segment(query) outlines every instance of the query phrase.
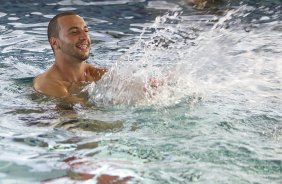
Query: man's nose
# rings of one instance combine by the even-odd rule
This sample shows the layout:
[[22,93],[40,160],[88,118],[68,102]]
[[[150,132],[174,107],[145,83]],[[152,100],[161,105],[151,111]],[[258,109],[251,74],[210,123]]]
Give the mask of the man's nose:
[[88,39],[89,35],[87,31],[86,33],[83,29],[80,33],[80,38],[81,40],[86,39]]

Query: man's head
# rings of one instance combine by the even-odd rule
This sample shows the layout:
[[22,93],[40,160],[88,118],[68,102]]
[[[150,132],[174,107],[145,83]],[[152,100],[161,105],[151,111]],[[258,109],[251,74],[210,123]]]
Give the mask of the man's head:
[[59,36],[60,26],[58,24],[58,20],[60,17],[72,15],[78,15],[74,12],[65,12],[58,14],[51,19],[48,25],[48,30],[47,32],[48,36],[48,40],[50,43],[50,38],[53,37],[58,38]]
[[70,56],[76,59],[80,60],[84,60],[89,57],[90,47],[90,39],[88,33],[88,28],[82,17],[73,12],[64,12],[57,15],[49,21],[48,30],[48,39],[51,46],[56,56],[56,53],[60,54],[64,57]]

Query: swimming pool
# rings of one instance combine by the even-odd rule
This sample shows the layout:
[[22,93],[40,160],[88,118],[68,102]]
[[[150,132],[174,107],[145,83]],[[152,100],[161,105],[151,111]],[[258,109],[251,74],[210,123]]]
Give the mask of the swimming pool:
[[[181,0],[151,1],[139,0],[96,1],[64,0],[60,1],[48,0],[43,2],[12,0],[3,2],[0,7],[0,123],[0,183],[105,183],[109,181],[117,183],[217,183],[282,183],[282,61],[281,57],[282,47],[281,1],[247,1],[202,9],[194,9]],[[88,62],[94,64],[111,68],[111,73],[95,85],[89,85],[88,90],[94,107],[84,107],[77,105],[71,108],[59,105],[59,100],[46,97],[35,93],[31,87],[33,77],[47,69],[53,62],[53,53],[47,41],[46,29],[49,19],[59,12],[68,10],[75,11],[84,17],[89,26],[92,43],[92,53]],[[159,88],[150,90],[142,96],[138,95],[150,77],[164,82]]]

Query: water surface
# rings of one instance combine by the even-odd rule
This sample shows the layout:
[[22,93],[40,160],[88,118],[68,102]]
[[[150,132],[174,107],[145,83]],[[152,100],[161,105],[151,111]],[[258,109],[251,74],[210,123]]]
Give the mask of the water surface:
[[[122,0],[116,1],[55,1],[49,0],[44,2],[28,1],[6,1],[0,5],[0,117],[0,183],[102,183],[103,179],[128,183],[274,183],[282,183],[282,61],[281,57],[282,47],[281,1],[246,1],[214,6],[203,9],[196,9],[179,0],[171,1]],[[99,83],[88,86],[92,107],[62,105],[60,100],[42,96],[34,92],[31,86],[33,77],[47,69],[53,62],[53,53],[47,41],[46,29],[49,21],[56,13],[68,10],[76,11],[83,16],[89,25],[92,42],[92,53],[87,63],[109,67],[111,71]],[[158,88],[150,88],[148,81],[152,78],[162,81]],[[147,92],[142,91],[145,85]]]

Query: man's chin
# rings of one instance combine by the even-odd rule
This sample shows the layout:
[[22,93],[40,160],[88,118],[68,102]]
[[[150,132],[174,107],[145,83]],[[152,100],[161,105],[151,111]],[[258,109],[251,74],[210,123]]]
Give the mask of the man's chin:
[[83,61],[87,60],[89,58],[89,54],[85,55],[79,55],[78,58],[79,59]]

